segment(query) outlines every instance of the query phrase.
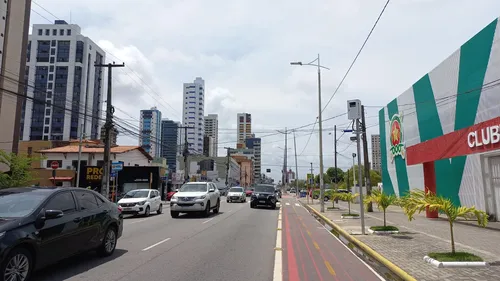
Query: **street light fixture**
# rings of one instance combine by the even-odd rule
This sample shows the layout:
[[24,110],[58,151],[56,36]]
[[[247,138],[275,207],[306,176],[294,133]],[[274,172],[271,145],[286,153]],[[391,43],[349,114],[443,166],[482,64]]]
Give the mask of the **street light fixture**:
[[329,68],[321,65],[320,62],[320,55],[318,54],[317,58],[310,62],[305,64],[299,61],[290,63],[291,65],[306,66],[313,66],[317,67],[318,79],[318,113],[319,135],[319,145],[320,169],[319,173],[320,181],[320,212],[324,212],[324,182],[323,175],[324,171],[323,162],[323,158],[322,135],[322,116],[321,93],[321,68],[328,70],[330,70]]

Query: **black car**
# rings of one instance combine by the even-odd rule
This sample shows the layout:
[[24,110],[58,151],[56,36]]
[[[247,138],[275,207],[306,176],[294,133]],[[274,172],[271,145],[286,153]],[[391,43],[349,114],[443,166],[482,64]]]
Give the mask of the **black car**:
[[14,280],[25,281],[29,280],[31,273],[36,270],[82,252],[96,250],[102,256],[109,256],[113,254],[118,238],[122,236],[123,226],[123,216],[119,207],[98,193],[93,191],[81,188],[41,187],[24,187],[22,188],[10,188],[0,190],[0,280]]
[[276,206],[276,205],[278,201],[275,193],[275,189],[274,186],[270,185],[256,185],[254,188],[253,194],[251,196],[250,208],[254,208],[260,205],[263,206],[268,206],[275,210]]

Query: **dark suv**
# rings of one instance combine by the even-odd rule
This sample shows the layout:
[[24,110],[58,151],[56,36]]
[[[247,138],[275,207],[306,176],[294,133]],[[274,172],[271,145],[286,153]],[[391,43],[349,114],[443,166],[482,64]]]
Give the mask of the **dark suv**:
[[256,185],[254,188],[253,194],[251,196],[250,208],[254,208],[258,206],[268,206],[272,208],[273,209],[275,209],[278,201],[276,195],[274,186],[270,185]]

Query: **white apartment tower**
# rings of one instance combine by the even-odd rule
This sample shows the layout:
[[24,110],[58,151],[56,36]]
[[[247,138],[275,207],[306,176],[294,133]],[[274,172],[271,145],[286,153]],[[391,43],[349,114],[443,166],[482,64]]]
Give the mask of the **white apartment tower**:
[[183,88],[183,99],[184,103],[183,110],[183,125],[191,128],[187,128],[187,140],[190,153],[201,154],[203,153],[203,139],[205,132],[204,120],[205,84],[204,80],[200,77],[196,77],[193,83],[184,83]]
[[208,114],[208,115],[204,117],[205,127],[205,135],[210,137],[213,138],[212,146],[209,151],[212,151],[213,157],[217,157],[218,153],[217,154],[218,148],[218,115],[216,114]]
[[25,81],[27,96],[40,101],[34,103],[32,99],[27,99],[22,109],[21,128],[22,140],[64,140],[76,139],[80,136],[82,124],[87,137],[93,139],[99,139],[102,116],[102,110],[104,82],[104,69],[93,65],[105,63],[105,53],[99,46],[87,37],[82,36],[80,26],[73,24],[69,24],[63,20],[56,20],[54,24],[34,24],[27,46],[27,57]]
[[245,148],[246,146],[246,139],[252,137],[251,120],[251,114],[247,113],[238,113],[237,116],[237,133],[238,131],[237,140],[237,148]]
[[380,135],[376,134],[378,135],[371,135],[372,158],[372,169],[379,172],[381,175],[381,154],[380,139]]

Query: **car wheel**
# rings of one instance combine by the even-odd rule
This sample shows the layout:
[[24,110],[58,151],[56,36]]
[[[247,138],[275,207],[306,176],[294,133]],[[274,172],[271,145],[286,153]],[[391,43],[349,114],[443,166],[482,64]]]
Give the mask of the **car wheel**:
[[164,205],[160,204],[158,209],[157,212],[158,216],[160,214],[162,214],[162,210],[163,206]]
[[206,208],[203,215],[206,217],[210,216],[210,201],[208,201],[206,207]]
[[271,209],[276,209],[276,204],[272,204],[270,205]]
[[34,266],[32,256],[30,252],[26,249],[22,247],[18,247],[13,249],[5,259],[0,268],[0,280],[4,281],[11,280],[15,280],[24,281],[29,280],[32,270]]
[[148,205],[145,210],[144,216],[148,217],[150,214],[150,208]]
[[103,257],[106,257],[112,255],[115,250],[117,242],[117,232],[115,228],[116,227],[110,226],[106,231],[101,245],[98,249],[98,254]]
[[253,208],[257,207],[253,204],[250,204],[251,209],[252,208]]
[[217,204],[216,206],[213,210],[214,215],[215,214],[218,214],[219,213],[220,205],[220,199],[217,200]]
[[228,204],[229,203],[232,202],[230,200],[226,200]]
[[179,212],[175,211],[170,211],[171,217],[174,218],[178,218],[179,216]]

